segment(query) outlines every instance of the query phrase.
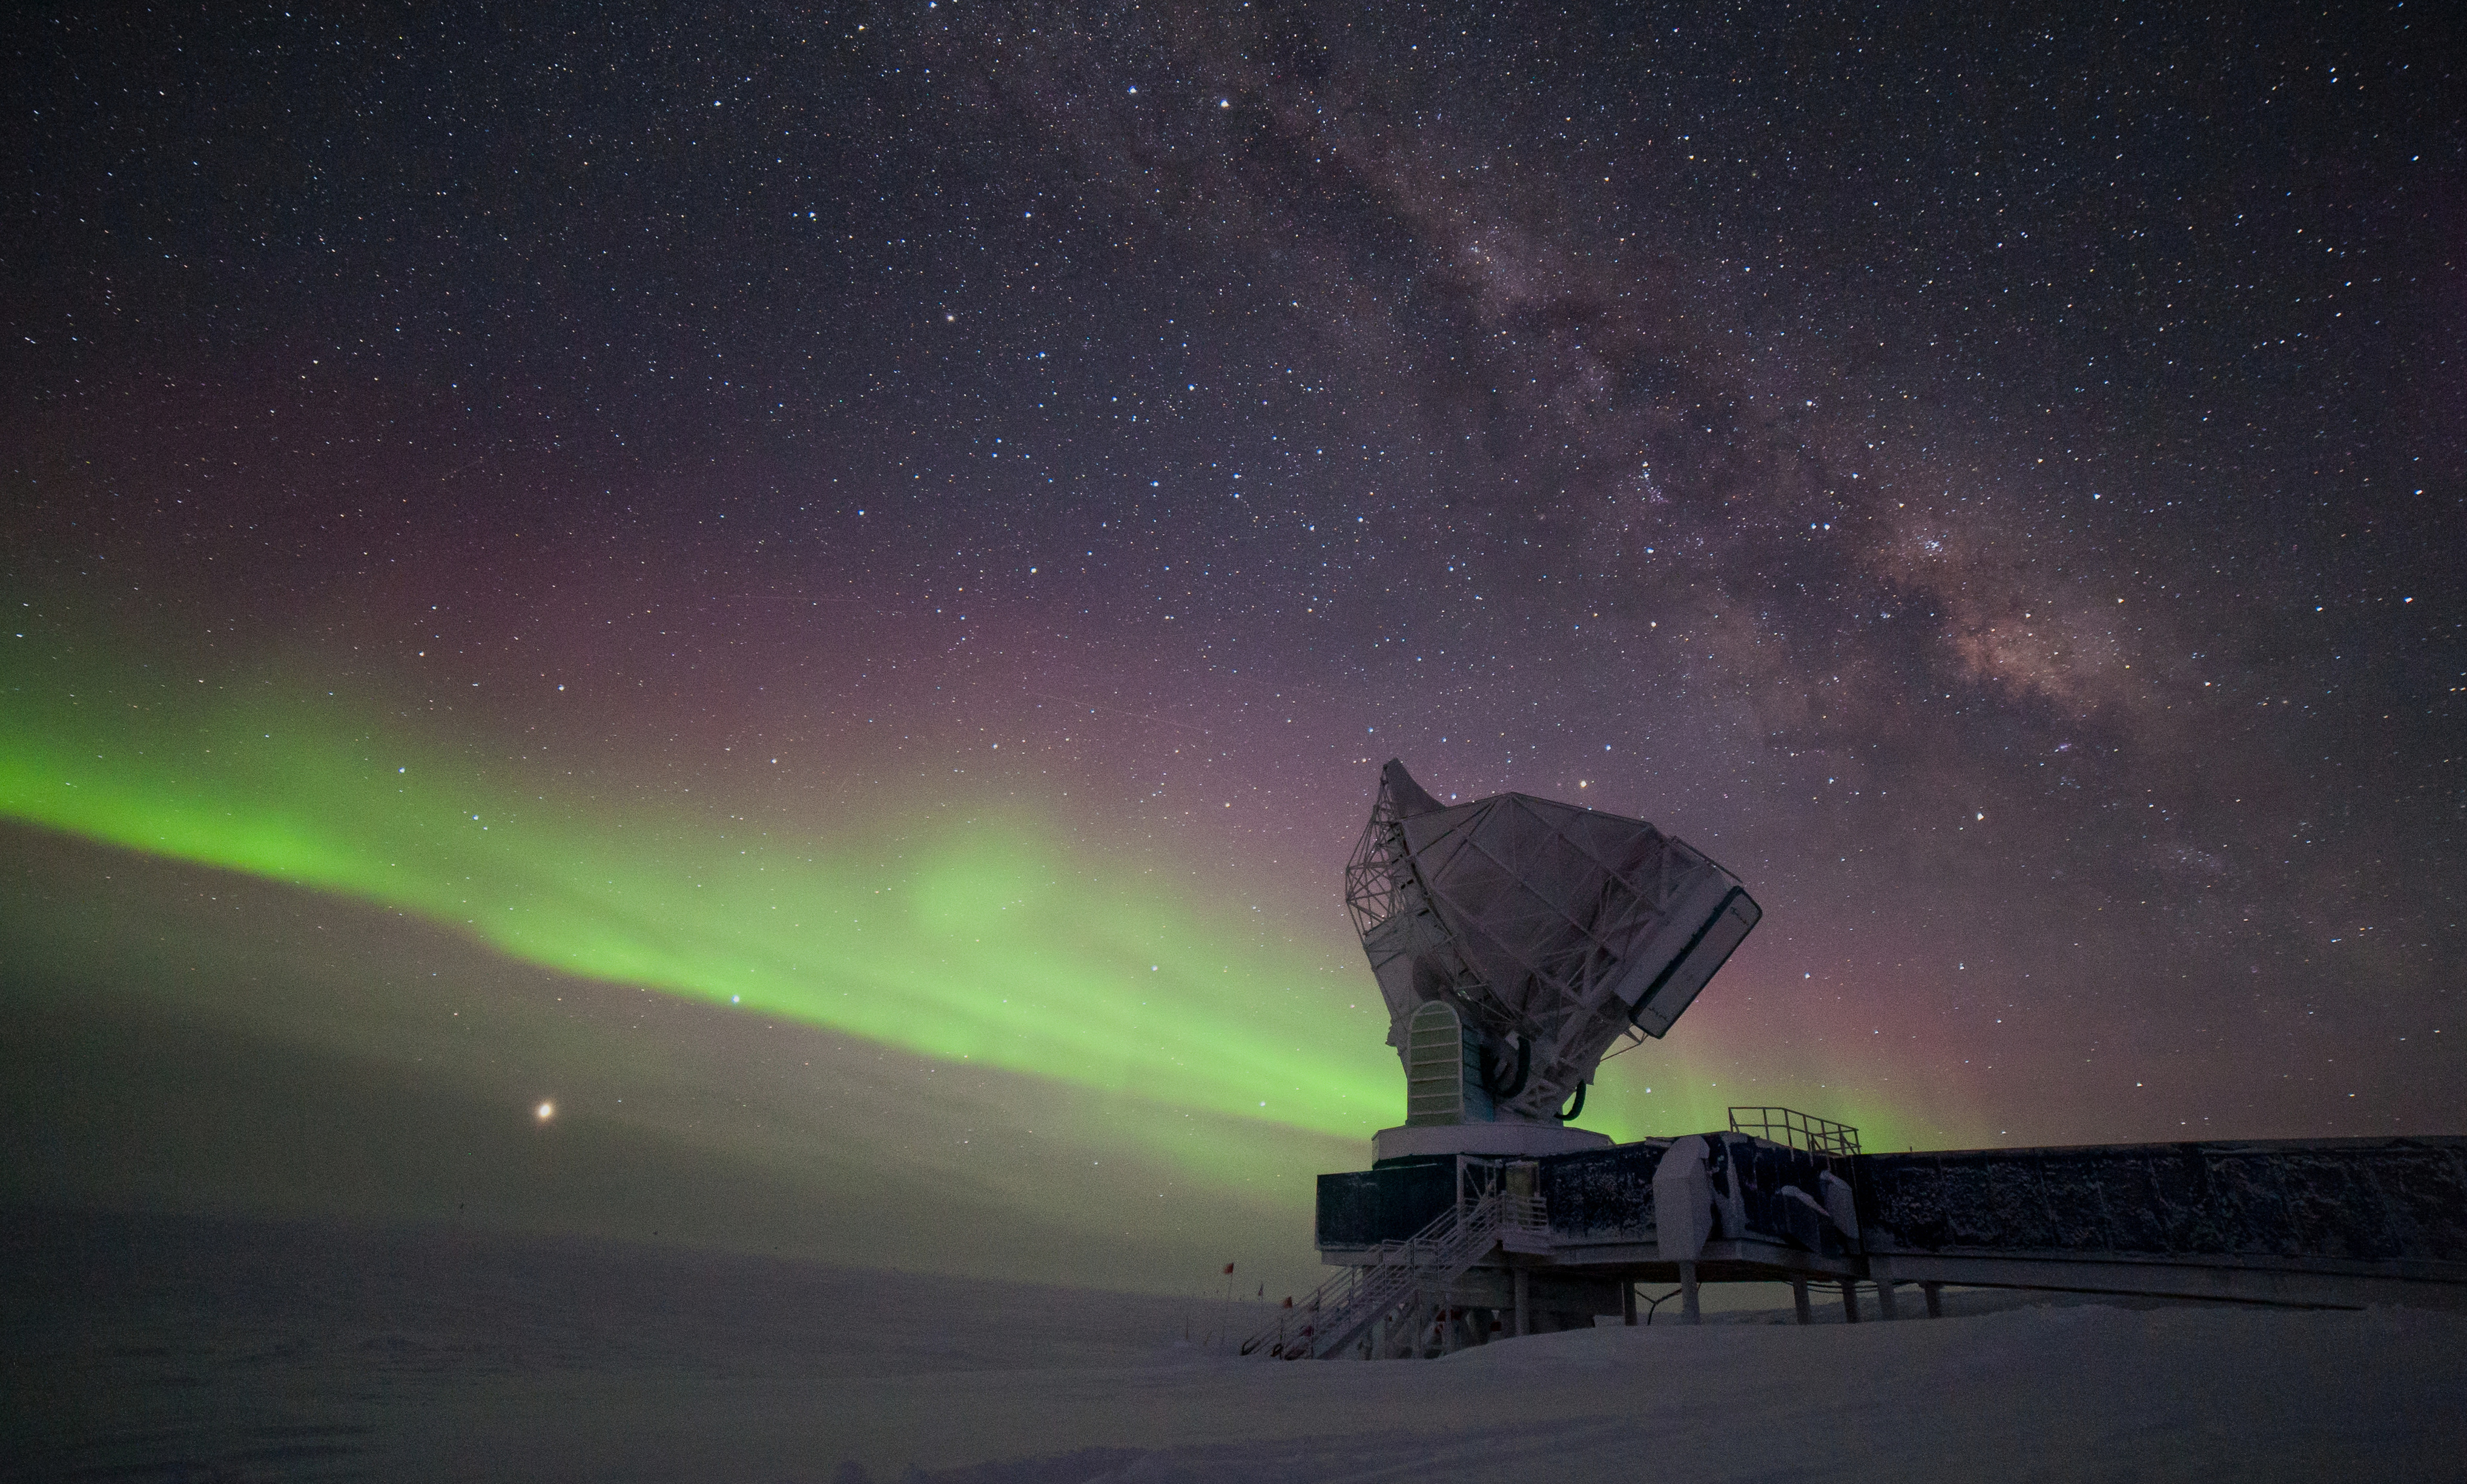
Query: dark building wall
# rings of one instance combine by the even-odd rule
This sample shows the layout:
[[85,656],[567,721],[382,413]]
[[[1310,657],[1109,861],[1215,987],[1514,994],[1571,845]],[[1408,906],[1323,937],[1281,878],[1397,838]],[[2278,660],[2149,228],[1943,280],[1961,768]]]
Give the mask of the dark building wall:
[[1869,1248],[1914,1252],[2043,1252],[2197,1258],[2224,1256],[2467,1263],[2467,1138],[2425,1138],[2161,1144],[1862,1156],[1857,1188]]
[[[1866,1248],[1885,1252],[2113,1255],[2191,1259],[2229,1257],[2467,1264],[2467,1137],[2160,1144],[1860,1156],[1847,1162]],[[1666,1146],[1655,1141],[1541,1158],[1539,1186],[1556,1241],[1572,1244],[1653,1241],[1656,1232],[1652,1182]],[[1321,1176],[1318,1190],[1318,1245],[1324,1248],[1359,1248],[1410,1237],[1455,1202],[1455,1160],[1441,1157],[1392,1161],[1371,1170]],[[1841,1235],[1786,1200],[1788,1185],[1821,1201],[1823,1159],[1722,1133],[1709,1136],[1717,1193],[1735,1172],[1749,1234],[1839,1255]]]
[[1371,1170],[1320,1175],[1317,1184],[1317,1246],[1322,1248],[1365,1247],[1410,1238],[1455,1203],[1456,1162],[1452,1156],[1385,1161]]
[[1654,1229],[1653,1179],[1666,1146],[1659,1143],[1637,1143],[1543,1158],[1538,1192],[1543,1197],[1553,1239],[1563,1242],[1646,1241]]
[[[1653,1180],[1668,1144],[1654,1140],[1539,1158],[1538,1193],[1544,1200],[1553,1240],[1571,1244],[1646,1243],[1656,1239]],[[1319,1176],[1317,1229],[1320,1248],[1355,1248],[1408,1238],[1455,1202],[1453,1156],[1387,1161],[1371,1170]],[[1749,1234],[1837,1254],[1846,1249],[1838,1233],[1791,1219],[1780,1192],[1792,1184],[1821,1202],[1823,1159],[1809,1154],[1724,1133],[1704,1135],[1712,1147],[1714,1182],[1725,1189],[1735,1163]]]
[[[1544,1198],[1553,1236],[1566,1241],[1649,1240],[1653,1229],[1652,1180],[1664,1146],[1641,1143],[1541,1158],[1537,1193]],[[1361,1247],[1408,1238],[1455,1202],[1455,1158],[1389,1160],[1369,1171],[1321,1175],[1318,1180],[1317,1229],[1319,1247]]]

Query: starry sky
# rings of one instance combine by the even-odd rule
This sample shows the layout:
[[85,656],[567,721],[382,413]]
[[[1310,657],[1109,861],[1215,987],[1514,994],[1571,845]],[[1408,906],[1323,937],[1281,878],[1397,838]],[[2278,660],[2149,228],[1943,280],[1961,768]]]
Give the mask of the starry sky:
[[1773,8],[913,4],[33,11],[10,22],[0,527],[0,1018],[15,1201],[477,1221],[1168,1288],[1226,1258],[1305,1271],[1310,1175],[1360,1165],[1403,1097],[1378,996],[1342,912],[1338,877],[1391,755],[1444,798],[1519,789],[1652,820],[1742,877],[1765,919],[1670,1037],[1608,1063],[1583,1121],[1622,1138],[1723,1126],[1727,1105],[1781,1103],[1859,1125],[1871,1148],[2459,1132],[2467,715],[2467,124],[2456,18],[2429,6],[1804,14]]

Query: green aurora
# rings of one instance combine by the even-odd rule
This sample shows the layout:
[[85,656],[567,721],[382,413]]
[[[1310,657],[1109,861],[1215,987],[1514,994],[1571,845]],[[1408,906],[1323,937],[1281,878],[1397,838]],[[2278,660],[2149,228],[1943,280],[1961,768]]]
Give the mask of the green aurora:
[[[479,765],[370,708],[275,681],[199,684],[193,701],[148,664],[65,675],[21,659],[0,724],[0,815],[132,850],[341,894],[463,930],[513,958],[577,976],[658,991],[857,1035],[926,1059],[969,1062],[1171,1107],[1356,1138],[1401,1119],[1402,1079],[1384,1040],[1384,1012],[1349,943],[1290,936],[1254,911],[1204,908],[1152,877],[1056,844],[1064,833],[1031,812],[940,810],[897,829],[856,824],[825,841],[795,840],[717,810],[696,813],[661,801],[612,806],[523,765]],[[1615,1073],[1596,1089],[1586,1122],[1620,1137],[1716,1123],[1723,1097],[1664,1046],[1651,1101]]]

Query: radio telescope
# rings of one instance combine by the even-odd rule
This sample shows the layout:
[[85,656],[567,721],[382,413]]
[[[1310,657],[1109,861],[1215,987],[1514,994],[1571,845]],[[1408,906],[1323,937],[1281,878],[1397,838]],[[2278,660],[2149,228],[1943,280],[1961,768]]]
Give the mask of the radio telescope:
[[1510,792],[1454,806],[1438,802],[1393,759],[1386,763],[1371,819],[1346,870],[1346,900],[1392,1018],[1389,1038],[1408,1070],[1408,1125],[1560,1124],[1581,1111],[1583,1089],[1615,1043],[1662,1037],[1760,918],[1761,910],[1733,876],[1700,853],[1643,821]]

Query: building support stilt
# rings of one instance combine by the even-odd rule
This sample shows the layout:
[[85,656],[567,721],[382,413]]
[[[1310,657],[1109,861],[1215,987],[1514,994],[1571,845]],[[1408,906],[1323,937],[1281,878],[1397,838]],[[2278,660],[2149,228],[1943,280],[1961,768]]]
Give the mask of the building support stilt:
[[1692,1325],[1701,1324],[1700,1295],[1696,1262],[1684,1260],[1678,1266],[1682,1291],[1684,1322]]
[[1845,1278],[1840,1285],[1842,1293],[1845,1323],[1858,1323],[1860,1318],[1858,1308],[1855,1281]]
[[1802,1326],[1812,1324],[1812,1310],[1809,1296],[1807,1280],[1803,1277],[1795,1277],[1791,1280],[1796,1322]]
[[1927,1315],[1932,1318],[1942,1318],[1941,1283],[1928,1282],[1921,1285],[1924,1296]]

